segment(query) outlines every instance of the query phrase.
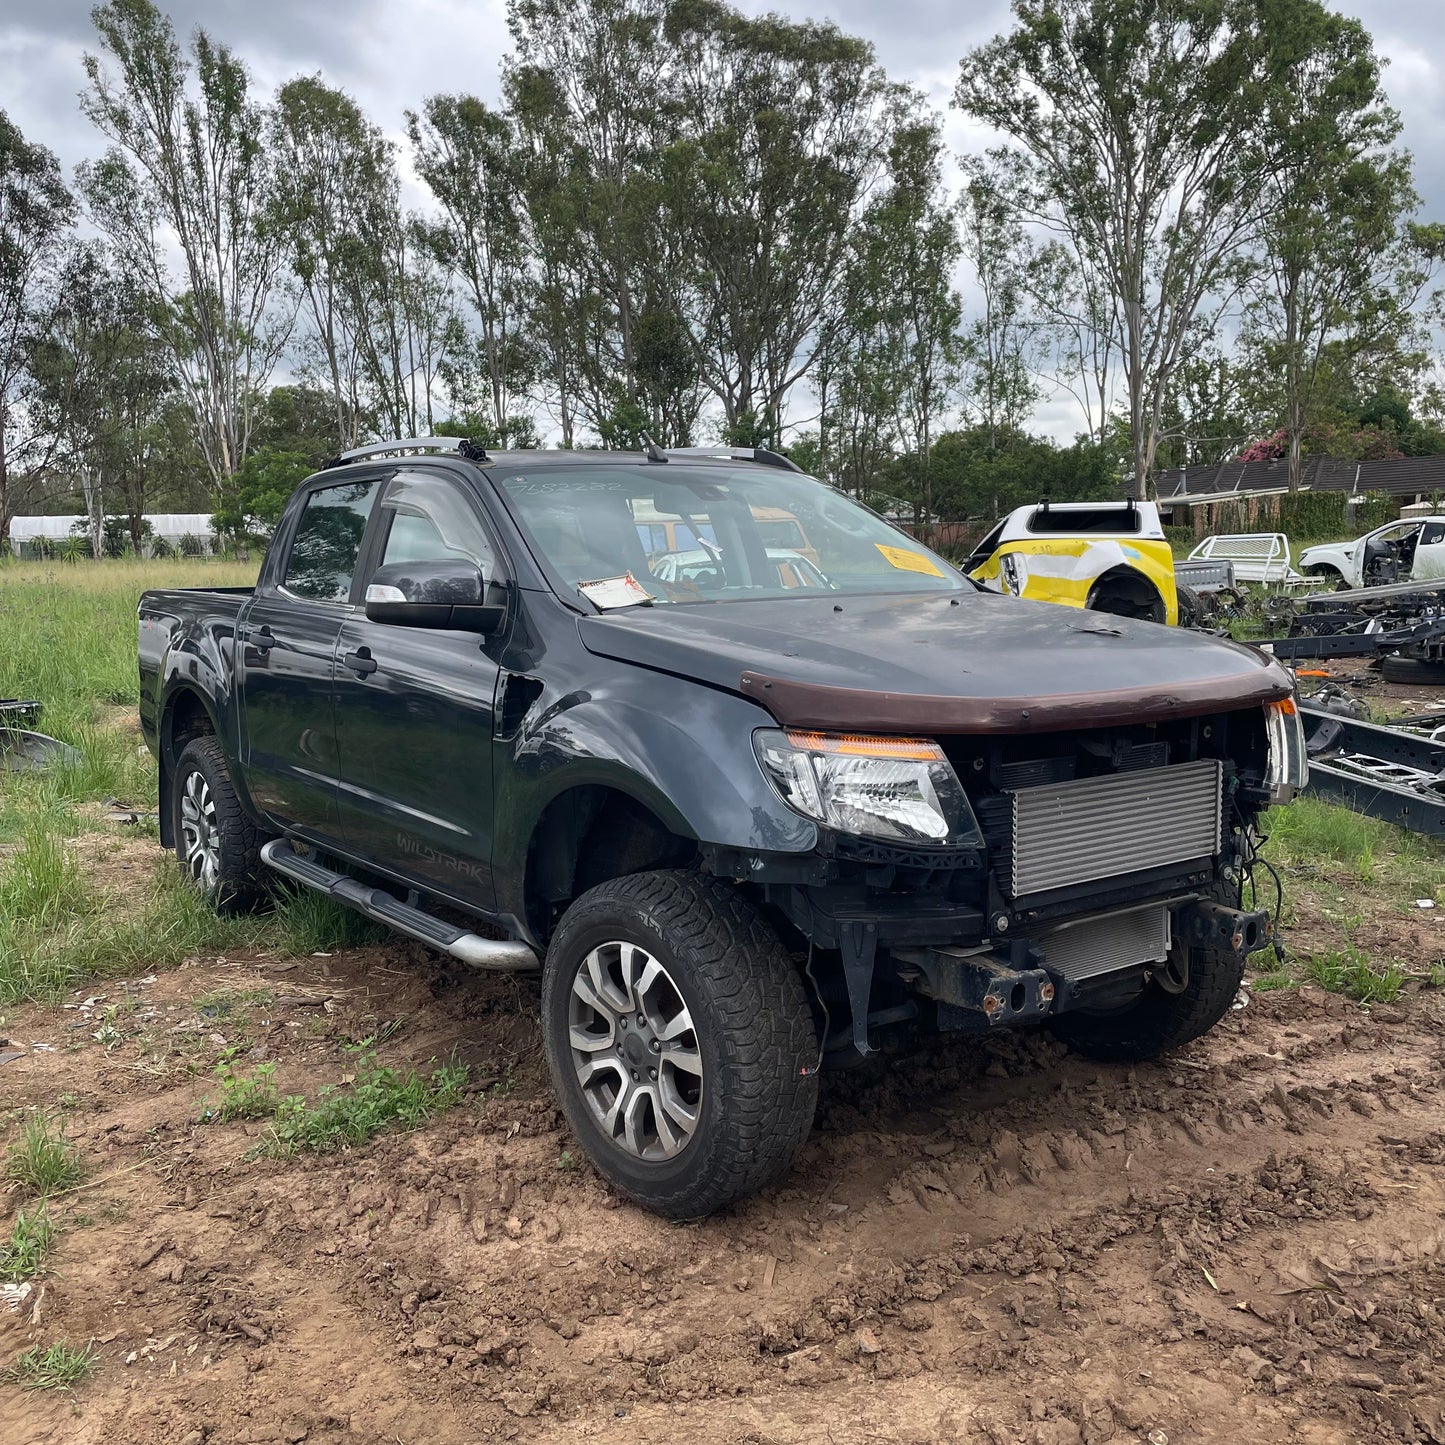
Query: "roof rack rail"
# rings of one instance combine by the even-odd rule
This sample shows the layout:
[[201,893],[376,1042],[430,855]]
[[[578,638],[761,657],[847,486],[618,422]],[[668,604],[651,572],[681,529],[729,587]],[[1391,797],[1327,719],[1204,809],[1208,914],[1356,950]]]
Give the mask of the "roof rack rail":
[[679,448],[666,448],[667,457],[689,457],[746,460],[799,473],[803,470],[783,454],[766,448],[730,446],[724,443],[712,446],[695,446]]
[[395,452],[427,450],[453,451],[470,461],[485,464],[491,461],[483,445],[468,438],[436,436],[424,436],[383,441],[351,449],[325,462],[328,469],[366,458]]

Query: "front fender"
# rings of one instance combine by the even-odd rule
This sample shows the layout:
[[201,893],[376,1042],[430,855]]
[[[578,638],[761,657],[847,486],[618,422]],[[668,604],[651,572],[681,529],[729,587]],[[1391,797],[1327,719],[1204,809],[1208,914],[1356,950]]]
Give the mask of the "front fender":
[[768,712],[744,699],[664,674],[640,673],[571,692],[535,707],[497,769],[495,876],[501,909],[521,916],[529,841],[548,804],[568,790],[586,786],[607,786],[637,800],[680,837],[746,851],[807,853],[817,845],[816,825],[787,808],[764,778],[751,744],[754,729],[776,725]]

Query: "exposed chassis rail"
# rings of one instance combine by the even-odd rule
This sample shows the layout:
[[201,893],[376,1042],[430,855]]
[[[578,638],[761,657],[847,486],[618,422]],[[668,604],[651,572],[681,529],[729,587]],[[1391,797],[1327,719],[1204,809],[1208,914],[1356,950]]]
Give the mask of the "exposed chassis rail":
[[1300,708],[1305,720],[1309,758],[1309,790],[1360,812],[1422,834],[1445,837],[1445,712],[1417,716],[1408,725],[1390,727],[1358,721],[1306,705]]
[[1367,657],[1398,652],[1407,657],[1430,658],[1445,650],[1445,581],[1428,583],[1403,583],[1334,593],[1310,600],[1307,611],[1296,617],[1289,636],[1263,640],[1254,644],[1283,660]]

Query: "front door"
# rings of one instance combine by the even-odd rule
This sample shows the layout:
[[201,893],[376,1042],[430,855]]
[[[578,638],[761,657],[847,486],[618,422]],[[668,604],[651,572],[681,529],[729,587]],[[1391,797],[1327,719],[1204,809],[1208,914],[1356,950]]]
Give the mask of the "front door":
[[285,564],[248,604],[239,619],[237,676],[241,711],[242,771],[252,798],[273,824],[323,837],[335,836],[337,754],[334,713],[333,670],[338,634],[352,610],[350,596],[365,529],[381,480],[374,478],[311,489],[288,545]]
[[[492,732],[502,638],[370,622],[362,609],[344,621],[336,647],[336,709],[339,762],[338,807],[342,846],[355,857],[374,860],[438,891],[484,908],[492,904]],[[460,558],[476,562],[488,584],[498,581],[497,555],[474,497],[462,480],[437,469],[398,474],[386,489],[377,519],[376,565]]]

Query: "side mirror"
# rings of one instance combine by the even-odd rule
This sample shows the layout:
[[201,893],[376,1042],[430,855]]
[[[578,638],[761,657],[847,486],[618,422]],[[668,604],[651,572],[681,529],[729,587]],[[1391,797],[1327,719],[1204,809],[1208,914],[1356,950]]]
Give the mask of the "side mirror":
[[506,618],[506,606],[485,605],[485,584],[479,567],[468,561],[452,558],[406,563],[394,563],[377,569],[365,593],[365,615],[374,622],[398,626],[467,631],[489,635],[500,630]]

